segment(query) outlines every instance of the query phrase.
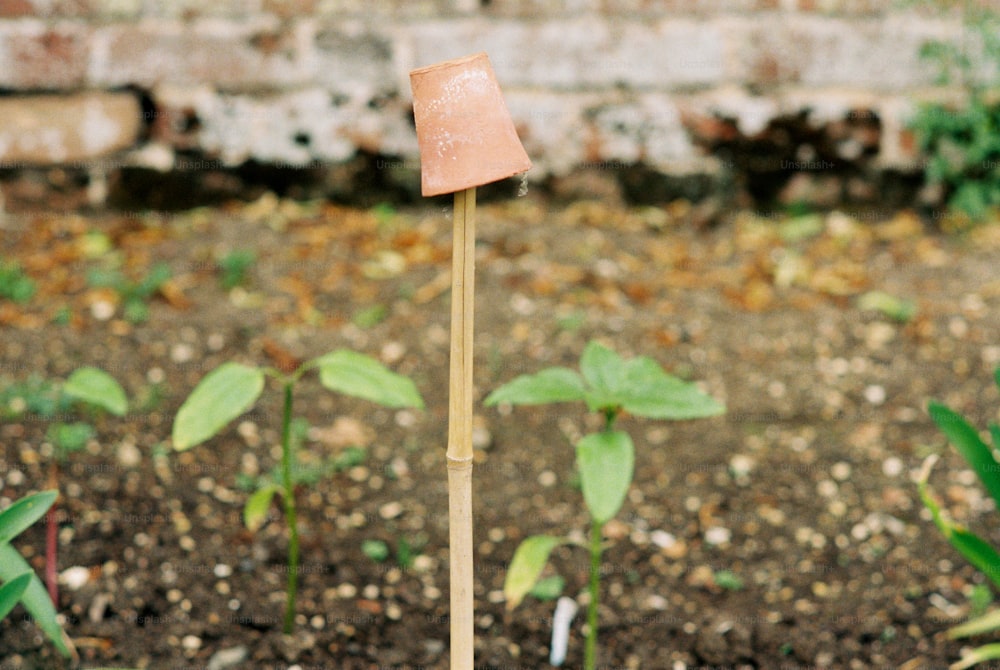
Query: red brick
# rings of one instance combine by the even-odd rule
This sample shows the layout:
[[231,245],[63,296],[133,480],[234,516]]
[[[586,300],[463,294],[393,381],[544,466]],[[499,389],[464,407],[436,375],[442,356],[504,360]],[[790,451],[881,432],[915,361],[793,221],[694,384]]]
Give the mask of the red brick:
[[0,25],[0,86],[17,89],[54,90],[78,87],[84,83],[90,46],[88,28],[77,24],[65,24],[47,25],[35,22],[27,23],[18,21]]
[[49,95],[17,96],[0,98],[0,117],[5,121],[0,128],[0,166],[7,167],[29,165],[80,163],[99,160],[101,156],[129,147],[135,142],[139,132],[141,113],[137,99],[128,93],[90,93],[77,95]]
[[304,69],[293,28],[259,22],[255,24],[234,21],[212,20],[191,24],[169,21],[119,24],[102,29],[97,36],[106,46],[105,54],[91,70],[91,83],[101,86],[137,85],[149,88],[159,84],[212,84],[223,89],[238,89],[292,86],[303,83],[308,74]]

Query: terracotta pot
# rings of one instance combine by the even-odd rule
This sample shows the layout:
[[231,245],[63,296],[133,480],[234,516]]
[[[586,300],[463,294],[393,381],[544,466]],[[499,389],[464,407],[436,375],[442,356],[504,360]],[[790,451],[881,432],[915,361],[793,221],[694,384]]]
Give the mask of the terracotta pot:
[[415,121],[421,160],[422,195],[429,196],[459,191],[497,181],[529,170],[531,163],[518,137],[487,55],[480,53],[413,70],[410,74]]

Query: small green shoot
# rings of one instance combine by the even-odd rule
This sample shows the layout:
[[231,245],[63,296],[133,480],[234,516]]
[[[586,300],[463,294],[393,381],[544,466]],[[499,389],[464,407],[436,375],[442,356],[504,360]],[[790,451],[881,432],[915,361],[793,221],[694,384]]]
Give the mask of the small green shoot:
[[22,304],[29,302],[36,292],[36,283],[24,273],[17,261],[5,261],[0,258],[0,297]]
[[[124,415],[127,410],[127,401],[125,392],[114,378],[102,370],[92,367],[83,367],[76,370],[60,385],[34,375],[25,382],[14,384],[0,391],[0,415],[12,418],[25,414],[44,419],[64,415],[75,409],[92,414],[102,411],[118,416]],[[46,437],[54,448],[54,456],[49,465],[49,487],[59,490],[60,468],[72,453],[82,450],[96,433],[92,424],[83,421],[69,422],[58,420],[47,426]],[[45,575],[47,588],[53,604],[58,604],[57,569],[57,533],[56,508],[53,503],[47,514]]]
[[225,291],[246,284],[248,272],[256,260],[256,254],[251,250],[241,249],[228,252],[218,260],[218,277],[220,285]]
[[381,563],[388,559],[390,555],[390,551],[388,546],[383,540],[377,540],[367,539],[362,542],[361,549],[362,553],[368,558],[374,562]]
[[[977,475],[981,483],[995,503],[1000,504],[1000,464],[993,455],[1000,446],[1000,425],[993,423],[988,424],[991,446],[986,443],[975,428],[960,414],[937,402],[931,401],[927,404],[931,419]],[[983,573],[994,588],[1000,588],[1000,552],[980,536],[948,517],[930,491],[928,484],[932,469],[939,459],[938,454],[931,454],[925,460],[917,481],[918,494],[934,523],[948,541],[966,560]],[[984,611],[992,598],[988,585],[980,584],[969,599],[973,612],[973,619],[948,631],[948,636],[954,639],[980,635],[1000,630],[1000,610]],[[1000,659],[1000,644],[988,644],[965,652],[961,659],[950,668],[967,668],[987,660]],[[994,381],[1000,387],[1000,367],[994,371]]]
[[715,572],[713,576],[713,580],[716,585],[721,588],[728,591],[738,591],[744,589],[744,583],[743,579],[728,569],[723,569]]
[[149,318],[148,302],[171,277],[170,267],[163,263],[158,263],[151,268],[148,274],[136,280],[127,279],[119,270],[92,269],[88,274],[88,282],[92,287],[99,288],[105,287],[113,289],[121,297],[124,318],[131,323],[143,323]]
[[423,400],[411,380],[388,369],[372,358],[349,350],[337,350],[307,361],[289,374],[270,367],[255,367],[233,362],[224,363],[206,375],[182,404],[174,420],[172,434],[174,450],[187,450],[213,437],[228,424],[253,406],[263,392],[266,377],[270,377],[278,382],[283,392],[281,436],[282,458],[278,470],[271,479],[257,482],[260,488],[250,496],[244,508],[244,521],[249,529],[258,530],[267,520],[267,514],[274,496],[280,497],[284,504],[285,519],[289,531],[286,603],[283,631],[288,635],[293,631],[299,567],[299,539],[295,493],[297,482],[312,483],[327,471],[321,465],[317,471],[299,467],[298,451],[304,439],[304,422],[293,421],[293,388],[303,375],[314,369],[318,371],[320,382],[326,389],[371,401],[389,408],[423,408]]
[[899,298],[881,291],[869,291],[860,296],[857,301],[857,308],[864,311],[876,311],[897,322],[904,323],[909,321],[915,316],[917,309],[916,304],[911,300]]
[[[580,359],[580,373],[565,367],[547,368],[535,374],[520,376],[497,389],[484,400],[487,407],[503,403],[527,405],[583,401],[589,410],[603,417],[605,426],[602,431],[586,435],[576,443],[576,462],[585,505],[591,517],[588,631],[584,656],[584,670],[595,670],[601,557],[605,547],[602,536],[604,524],[616,516],[624,502],[634,474],[634,445],[628,433],[615,429],[616,420],[623,414],[658,419],[689,419],[719,415],[725,411],[723,405],[701,391],[695,385],[668,374],[652,358],[642,357],[625,360],[612,350],[592,341],[586,347]],[[538,535],[526,538],[516,550],[505,580],[504,589],[508,609],[513,609],[536,587],[552,551],[563,544],[573,544],[566,538]]]
[[388,315],[388,308],[382,304],[377,304],[364,308],[354,314],[352,321],[357,327],[364,329],[368,329],[377,325],[386,319]]
[[22,498],[0,513],[0,583],[0,620],[20,601],[62,656],[73,659],[77,655],[72,643],[59,624],[54,606],[42,582],[19,552],[10,543],[14,538],[49,512],[58,495],[57,491],[49,490]]

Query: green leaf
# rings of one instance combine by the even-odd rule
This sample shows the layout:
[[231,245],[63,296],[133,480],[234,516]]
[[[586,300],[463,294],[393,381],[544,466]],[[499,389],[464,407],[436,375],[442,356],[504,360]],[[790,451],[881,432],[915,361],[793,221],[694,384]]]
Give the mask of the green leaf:
[[598,523],[602,524],[614,517],[622,505],[632,480],[634,467],[634,446],[628,434],[620,431],[606,431],[585,436],[576,446],[577,459],[584,499],[593,519]]
[[227,424],[251,407],[259,397],[264,387],[264,373],[258,369],[241,364],[229,362],[223,364],[205,376],[181,406],[174,420],[172,434],[174,450],[186,450],[212,437]]
[[525,539],[516,550],[505,579],[503,590],[507,603],[507,610],[513,610],[534,587],[544,568],[550,554],[556,547],[565,542],[564,539],[546,535],[537,535]]
[[586,392],[582,378],[572,369],[561,367],[552,367],[530,375],[522,375],[503,385],[491,393],[483,403],[487,406],[493,406],[499,403],[506,403],[527,405],[584,400]]
[[250,496],[244,506],[243,515],[245,525],[251,532],[255,532],[261,528],[267,519],[273,497],[277,493],[282,489],[277,484],[271,484],[263,487]]
[[932,401],[928,406],[928,411],[933,421],[960,453],[978,475],[984,486],[1000,507],[1000,465],[993,456],[991,449],[983,442],[976,431],[962,416],[943,405]]
[[933,521],[951,545],[988,578],[996,587],[1000,588],[1000,555],[990,545],[974,534],[944,516],[934,498],[930,495],[927,485],[931,470],[937,459],[937,455],[931,455],[926,459],[917,482],[919,494],[923,503],[931,513]]
[[16,605],[29,585],[31,579],[32,573],[28,572],[18,576],[4,583],[0,588],[0,620],[3,620],[7,615]]
[[[1000,367],[997,367],[994,372],[994,380],[997,386],[1000,387]],[[999,448],[1000,448],[1000,445],[994,445]]]
[[899,298],[882,291],[869,291],[859,297],[857,303],[858,309],[865,311],[877,311],[897,322],[904,323],[912,319],[916,312],[916,304],[911,300]]
[[73,372],[63,386],[63,392],[81,401],[100,407],[117,416],[122,416],[127,412],[128,404],[125,391],[113,377],[104,371],[94,367],[83,367]]
[[400,408],[404,407],[423,408],[425,404],[411,379],[393,372],[371,357],[348,350],[338,350],[322,356],[314,360],[319,368],[321,384],[328,389],[368,400],[390,408]]
[[624,376],[624,390],[619,393],[620,403],[625,410],[634,415],[657,419],[687,419],[700,418],[722,414],[725,410],[723,405],[699,389],[696,384],[684,381],[667,373],[652,359],[645,357],[639,357],[628,362],[625,367]]
[[616,352],[592,340],[587,345],[581,357],[580,364],[581,372],[592,390],[599,395],[611,397],[616,395],[622,388],[624,368],[624,362]]
[[1000,659],[1000,643],[995,643],[984,645],[972,650],[964,655],[959,661],[949,666],[949,670],[964,670],[980,663],[990,660]]
[[0,513],[0,545],[6,544],[42,517],[54,503],[58,495],[56,490],[48,490],[21,498]]
[[947,631],[948,637],[952,639],[957,639],[979,635],[1000,629],[1000,610],[994,610],[958,626],[953,627]]
[[361,549],[362,553],[371,560],[379,563],[383,562],[389,557],[390,553],[389,547],[384,541],[378,540],[367,539],[362,542]]
[[565,581],[561,575],[553,575],[539,580],[528,594],[542,601],[549,601],[554,600],[562,594],[565,586]]
[[19,600],[63,657],[70,658],[76,654],[70,639],[65,634],[60,626],[51,600],[41,580],[35,575],[30,566],[10,544],[0,544],[0,581],[6,582],[30,571],[30,583]]
[[68,453],[79,451],[85,447],[87,443],[95,434],[94,427],[87,423],[77,422],[67,424],[59,422],[50,425],[46,432],[46,436],[58,449],[60,458],[66,458]]

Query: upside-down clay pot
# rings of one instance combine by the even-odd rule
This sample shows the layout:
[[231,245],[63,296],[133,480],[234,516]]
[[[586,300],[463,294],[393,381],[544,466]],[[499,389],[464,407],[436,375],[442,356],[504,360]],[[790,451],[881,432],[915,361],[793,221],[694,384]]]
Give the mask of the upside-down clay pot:
[[414,70],[410,74],[414,112],[421,164],[422,195],[430,196],[459,191],[497,181],[526,171],[532,166],[518,136],[486,53],[478,53]]

